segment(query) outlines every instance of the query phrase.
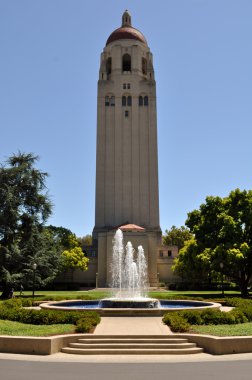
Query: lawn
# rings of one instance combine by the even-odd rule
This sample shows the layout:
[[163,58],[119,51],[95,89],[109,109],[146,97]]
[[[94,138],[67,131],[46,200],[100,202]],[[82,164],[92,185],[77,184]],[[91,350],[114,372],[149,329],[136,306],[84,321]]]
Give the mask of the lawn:
[[[48,297],[60,297],[68,299],[74,299],[87,296],[96,299],[106,298],[112,296],[111,291],[102,291],[95,289],[91,290],[71,291],[59,291],[37,290],[35,292],[35,299],[37,300]],[[148,293],[149,297],[161,299],[165,298],[174,297],[194,297],[192,298],[200,297],[206,299],[218,298],[219,299],[223,297],[220,291],[172,291],[162,290],[160,291],[151,291]],[[229,297],[232,296],[239,296],[241,292],[235,291],[225,291],[225,295]],[[23,292],[23,296],[28,297],[32,297],[32,292],[30,291]],[[15,291],[15,297],[19,296],[19,291]]]
[[221,336],[247,336],[252,335],[252,324],[251,322],[249,323],[238,324],[232,325],[209,325],[191,326],[190,333],[195,333],[208,335]]
[[70,324],[66,324],[44,325],[36,325],[26,324],[5,320],[0,320],[0,335],[23,336],[45,336],[69,333],[75,333],[75,326]]

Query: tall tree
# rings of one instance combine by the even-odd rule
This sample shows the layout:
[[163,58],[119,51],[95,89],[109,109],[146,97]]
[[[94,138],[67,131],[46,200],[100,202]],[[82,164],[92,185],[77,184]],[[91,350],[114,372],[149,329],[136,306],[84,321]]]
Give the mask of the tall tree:
[[[194,250],[194,262],[201,259],[208,264],[208,270],[217,273],[222,273],[239,284],[242,295],[246,296],[248,292],[248,285],[251,280],[252,274],[252,191],[243,191],[236,189],[230,193],[228,197],[223,198],[219,197],[208,196],[205,203],[200,206],[199,210],[195,210],[189,213],[186,224],[195,238],[197,244]],[[179,257],[175,265],[175,269],[179,270],[179,264],[181,267],[183,261],[184,269],[186,264],[185,256],[190,254],[187,247]],[[190,264],[187,259],[189,269]]]
[[[47,261],[50,257],[50,252],[47,252],[48,238],[44,233],[43,226],[50,215],[52,210],[52,205],[47,193],[46,184],[47,173],[42,172],[35,167],[38,157],[30,153],[20,153],[10,157],[5,164],[1,165],[0,170],[0,279],[3,289],[2,297],[7,298],[10,287],[14,286],[31,277],[33,263],[37,262],[38,268],[37,273],[40,273],[41,281],[51,277],[54,270],[50,272],[50,266],[46,265],[46,269],[43,274],[42,267],[43,263],[37,260],[41,255],[47,253]],[[56,258],[55,251],[51,257]],[[56,266],[52,264],[52,268]]]
[[172,226],[170,230],[165,230],[165,234],[163,237],[163,243],[166,245],[177,245],[179,250],[184,246],[186,241],[190,240],[194,237],[193,236],[190,232],[189,229],[184,226],[178,227]]

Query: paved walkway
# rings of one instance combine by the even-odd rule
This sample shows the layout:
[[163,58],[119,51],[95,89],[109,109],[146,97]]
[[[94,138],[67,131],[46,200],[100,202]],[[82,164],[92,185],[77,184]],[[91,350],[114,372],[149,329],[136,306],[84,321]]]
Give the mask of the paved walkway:
[[94,334],[97,335],[164,335],[171,334],[170,328],[162,323],[162,317],[102,317],[101,322],[96,328]]

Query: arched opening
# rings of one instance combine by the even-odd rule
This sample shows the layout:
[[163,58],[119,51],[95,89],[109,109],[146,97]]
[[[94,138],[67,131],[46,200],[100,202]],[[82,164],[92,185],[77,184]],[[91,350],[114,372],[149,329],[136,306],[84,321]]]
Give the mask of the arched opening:
[[144,58],[142,58],[142,73],[145,75],[147,75],[147,60]]
[[141,96],[139,96],[139,106],[143,106],[143,97]]
[[144,96],[144,106],[148,106],[148,96]]
[[126,96],[122,96],[122,106],[126,106]]
[[106,62],[106,72],[108,76],[111,74],[112,66],[112,61],[111,57],[109,57]]
[[122,71],[131,71],[131,56],[128,54],[124,54],[122,58]]

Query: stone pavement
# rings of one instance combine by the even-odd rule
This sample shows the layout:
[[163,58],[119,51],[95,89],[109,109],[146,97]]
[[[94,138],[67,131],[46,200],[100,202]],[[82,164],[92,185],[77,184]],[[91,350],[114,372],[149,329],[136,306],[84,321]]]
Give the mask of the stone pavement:
[[163,335],[172,334],[168,326],[167,326],[162,323],[162,317],[102,317],[101,322],[96,328],[94,332],[95,335]]

